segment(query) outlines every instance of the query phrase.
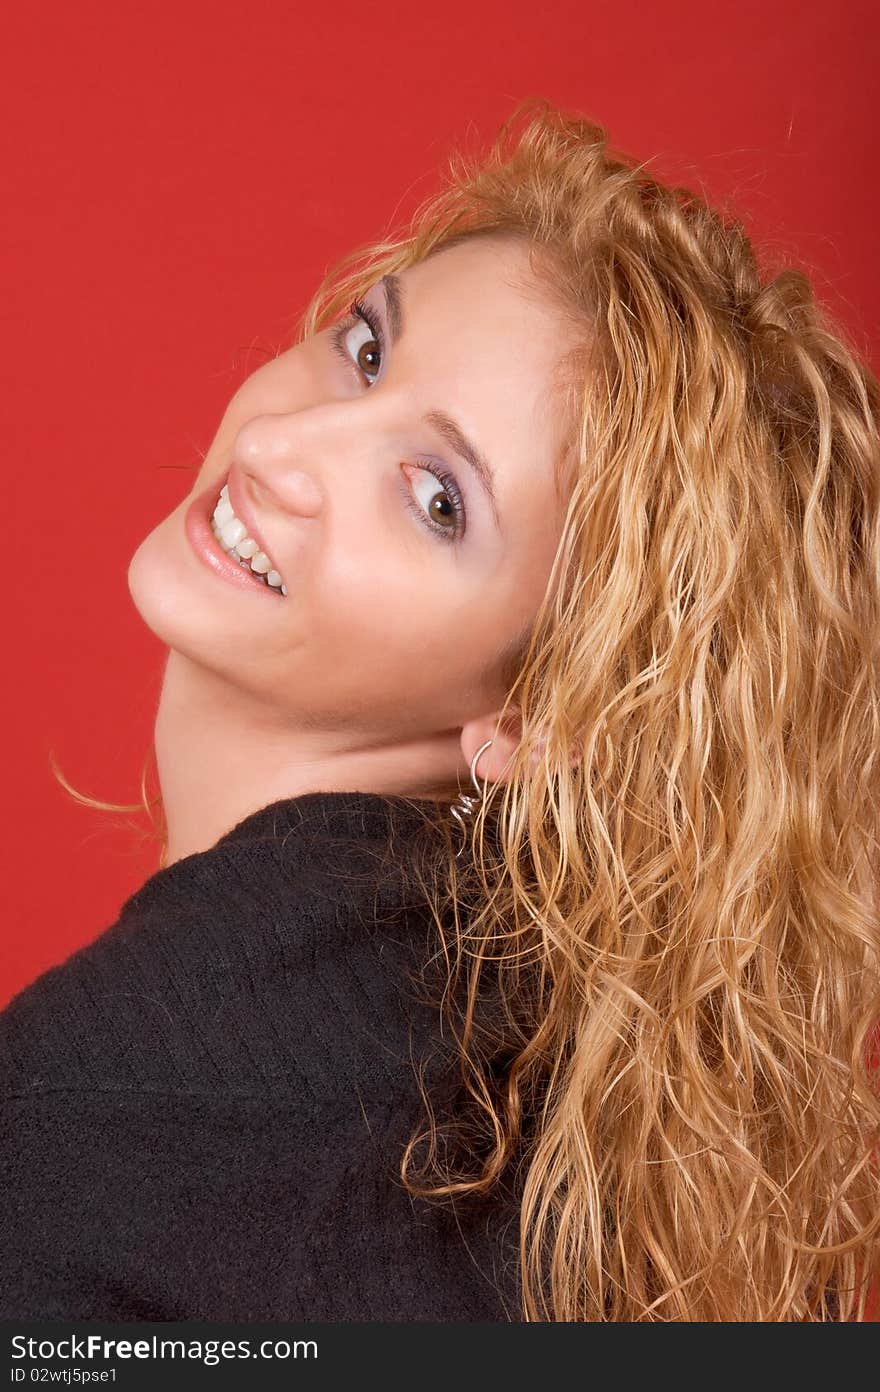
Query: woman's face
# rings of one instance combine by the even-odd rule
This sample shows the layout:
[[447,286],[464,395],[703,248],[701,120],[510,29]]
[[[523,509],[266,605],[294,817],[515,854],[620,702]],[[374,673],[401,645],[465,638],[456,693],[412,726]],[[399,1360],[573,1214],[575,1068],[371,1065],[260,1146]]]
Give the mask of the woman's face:
[[[222,678],[269,729],[311,729],[365,748],[446,734],[499,705],[505,696],[498,659],[534,617],[547,583],[565,509],[555,490],[554,465],[563,434],[553,374],[571,335],[532,277],[524,241],[495,237],[450,247],[401,273],[389,287],[377,281],[362,300],[377,330],[347,315],[341,336],[328,328],[262,366],[235,392],[189,496],[144,539],[130,562],[128,578],[133,601],[147,624],[169,647]],[[287,594],[246,577],[241,566],[227,576],[212,538],[207,555],[198,544],[227,480],[232,507],[281,575]],[[445,418],[451,419],[483,459],[495,502],[462,450]]]

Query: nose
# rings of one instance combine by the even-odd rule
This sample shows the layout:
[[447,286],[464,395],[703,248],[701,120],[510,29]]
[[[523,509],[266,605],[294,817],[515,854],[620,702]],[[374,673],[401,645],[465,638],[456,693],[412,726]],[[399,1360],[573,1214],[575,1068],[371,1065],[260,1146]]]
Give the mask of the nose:
[[293,514],[305,517],[317,517],[323,505],[323,490],[317,478],[296,456],[296,450],[289,431],[285,429],[286,416],[264,416],[250,420],[238,433],[233,453],[243,471],[253,479],[260,489],[274,495],[279,505]]

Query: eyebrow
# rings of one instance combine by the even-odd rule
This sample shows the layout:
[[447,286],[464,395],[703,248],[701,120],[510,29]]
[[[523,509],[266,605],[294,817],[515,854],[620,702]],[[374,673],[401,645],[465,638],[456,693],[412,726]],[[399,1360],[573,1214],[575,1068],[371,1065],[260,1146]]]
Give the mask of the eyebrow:
[[[466,462],[475,474],[489,502],[497,529],[501,531],[501,523],[494,483],[493,471],[486,457],[469,438],[457,421],[444,411],[435,409],[427,412],[423,418],[424,422],[435,429],[455,452]],[[397,274],[389,273],[382,277],[380,283],[384,292],[391,345],[396,346],[404,332],[403,291],[401,278]]]

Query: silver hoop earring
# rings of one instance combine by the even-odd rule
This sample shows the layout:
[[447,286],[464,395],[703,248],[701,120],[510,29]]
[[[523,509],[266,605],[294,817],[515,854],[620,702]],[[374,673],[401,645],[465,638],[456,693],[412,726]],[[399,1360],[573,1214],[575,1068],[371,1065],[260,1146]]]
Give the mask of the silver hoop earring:
[[476,790],[477,797],[470,794],[460,793],[450,807],[451,814],[459,824],[462,829],[462,843],[455,855],[459,858],[467,843],[467,826],[473,814],[474,809],[485,796],[485,781],[482,788],[476,778],[476,766],[481,755],[495,740],[489,739],[477,750],[471,763],[470,770],[472,782]]

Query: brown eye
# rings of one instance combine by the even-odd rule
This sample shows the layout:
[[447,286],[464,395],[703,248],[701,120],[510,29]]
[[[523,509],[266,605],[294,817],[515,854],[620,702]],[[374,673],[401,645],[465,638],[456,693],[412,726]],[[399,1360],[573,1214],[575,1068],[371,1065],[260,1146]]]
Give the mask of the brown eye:
[[332,340],[334,347],[347,362],[371,385],[376,381],[380,371],[383,352],[383,345],[380,331],[366,320],[359,312],[354,323],[344,323],[334,330]]
[[434,462],[420,466],[403,462],[400,467],[409,482],[407,493],[407,505],[425,527],[444,541],[457,541],[465,532],[465,509],[461,493],[455,478]]
[[434,473],[424,468],[403,464],[402,469],[413,485],[413,494],[418,499],[427,515],[439,529],[449,530],[458,524],[458,514],[447,492]]
[[378,372],[380,361],[380,353],[379,346],[375,339],[371,337],[358,349],[356,356],[357,365],[368,377],[372,371]]

